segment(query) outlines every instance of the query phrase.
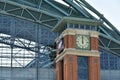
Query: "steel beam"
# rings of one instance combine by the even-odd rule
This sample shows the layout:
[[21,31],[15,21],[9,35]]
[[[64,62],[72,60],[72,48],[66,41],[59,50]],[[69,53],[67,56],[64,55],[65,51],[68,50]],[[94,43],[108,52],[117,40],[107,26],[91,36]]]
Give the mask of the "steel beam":
[[[110,51],[113,53],[117,55],[120,56],[120,49],[119,46],[120,46],[120,41],[117,41],[116,39],[113,38],[111,38],[103,34],[100,34],[99,42],[100,44],[99,45],[100,47],[102,47]],[[103,39],[101,37],[105,38]],[[106,43],[106,41],[108,42]],[[106,39],[104,40],[104,39]],[[106,40],[106,41],[105,41]],[[119,51],[118,51],[119,50]]]
[[91,16],[88,16],[84,10],[79,6],[75,4],[72,0],[64,0],[64,2],[65,2],[76,9],[78,12],[82,13],[85,17],[89,18]]
[[[52,19],[56,19],[53,21],[57,23],[58,21],[61,17],[61,16],[54,14],[40,8],[40,9],[25,5],[17,3],[12,1],[6,0],[0,0],[0,6],[1,4],[0,9],[0,13],[13,16],[28,20],[33,22],[37,22],[38,23],[47,26],[45,27],[53,28],[55,24],[53,23],[52,25],[46,22],[47,23],[44,22],[43,24],[42,19],[39,19],[40,16],[43,18],[49,19],[47,18]],[[47,17],[44,16],[45,14],[46,16]]]
[[81,1],[84,5],[82,6],[86,6],[85,7],[93,12],[98,16],[110,27],[115,31],[113,32],[116,32],[120,37],[120,31],[115,28],[116,27],[112,25],[114,24],[112,24],[100,13],[88,3],[84,0],[78,0]]

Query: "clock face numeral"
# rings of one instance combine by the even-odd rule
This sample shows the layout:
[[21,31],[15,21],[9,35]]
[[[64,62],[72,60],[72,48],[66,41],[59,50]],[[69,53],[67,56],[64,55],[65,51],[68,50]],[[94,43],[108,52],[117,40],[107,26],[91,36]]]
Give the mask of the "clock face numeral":
[[76,48],[81,49],[86,49],[84,50],[90,49],[90,45],[89,36],[87,35],[78,35],[80,34],[76,35]]

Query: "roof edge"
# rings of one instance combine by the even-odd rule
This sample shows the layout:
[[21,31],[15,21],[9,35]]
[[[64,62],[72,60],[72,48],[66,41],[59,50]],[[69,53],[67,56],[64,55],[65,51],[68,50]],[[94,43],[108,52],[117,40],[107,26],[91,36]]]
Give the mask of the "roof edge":
[[66,23],[70,23],[81,24],[93,25],[97,26],[102,24],[103,22],[104,21],[91,19],[82,18],[68,17],[64,17],[59,21],[60,22],[56,24],[56,26],[51,30],[54,32],[58,32],[60,28],[64,26]]

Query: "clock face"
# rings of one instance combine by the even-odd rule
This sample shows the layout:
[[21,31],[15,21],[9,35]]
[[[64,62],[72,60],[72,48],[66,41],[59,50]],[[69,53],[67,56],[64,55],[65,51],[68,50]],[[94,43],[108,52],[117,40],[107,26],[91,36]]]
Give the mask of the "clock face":
[[90,48],[90,44],[89,35],[81,35],[77,34],[76,37],[76,48],[79,49],[89,50]]

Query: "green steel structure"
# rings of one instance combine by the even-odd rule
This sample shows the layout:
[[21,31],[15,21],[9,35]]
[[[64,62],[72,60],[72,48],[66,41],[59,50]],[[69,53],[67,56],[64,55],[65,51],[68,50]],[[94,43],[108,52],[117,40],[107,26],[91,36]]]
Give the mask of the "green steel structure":
[[[0,0],[0,13],[13,16],[30,21],[41,24],[51,29],[65,17],[70,17],[71,19],[75,17],[80,18],[84,18],[93,19],[97,20],[97,18],[96,18],[87,11],[86,8],[93,12],[94,13],[99,17],[99,19],[103,21],[103,23],[98,29],[98,30],[101,34],[100,35],[100,47],[104,47],[104,48],[109,50],[119,55],[120,53],[120,48],[119,50],[120,43],[119,45],[120,37],[120,33],[106,18],[90,5],[84,0],[64,0],[69,6],[64,5],[53,0]],[[114,44],[114,46],[110,46],[113,44]]]
[[[102,65],[106,65],[106,66],[101,66],[101,67],[103,70],[110,70],[113,69],[113,70],[120,70],[120,59],[119,59],[119,56],[120,56],[120,31],[115,28],[101,13],[99,13],[95,8],[92,7],[91,5],[84,0],[63,0],[64,3],[66,3],[66,4],[64,4],[57,2],[57,0],[0,0],[0,74],[3,74],[3,75],[0,75],[0,80],[5,80],[5,77],[4,75],[11,75],[11,76],[5,76],[11,78],[10,80],[55,80],[55,71],[54,72],[55,64],[54,65],[55,51],[56,51],[54,39],[60,34],[58,32],[53,32],[53,29],[57,31],[56,26],[65,20],[65,19],[71,19],[72,20],[76,19],[76,20],[80,20],[83,19],[89,22],[89,21],[97,21],[101,23],[97,28],[93,29],[99,32],[99,49],[102,54],[101,55],[101,62]],[[21,72],[23,71],[24,73],[28,74],[29,76],[23,77],[24,75],[18,76],[19,75],[23,73],[18,73],[20,71]],[[110,63],[114,63],[114,67],[109,67],[113,65],[110,65]],[[120,78],[113,78],[113,80],[120,80]],[[18,73],[18,75],[15,76],[18,76],[18,78],[15,77],[14,75],[15,75],[15,73]],[[103,77],[102,80],[110,80],[108,78],[104,79]],[[102,75],[104,76],[104,73],[107,73],[107,72],[100,72],[103,73]],[[89,12],[93,12],[94,13],[94,15]],[[23,69],[27,70],[25,73]],[[43,75],[47,74],[48,76],[43,76]],[[109,58],[115,58],[113,60]],[[39,68],[45,68],[45,69],[42,70],[42,69]],[[107,62],[105,63],[105,58]],[[34,77],[29,77],[33,75]],[[40,73],[40,71],[43,72],[43,73]],[[46,73],[45,74],[43,74],[46,71]],[[20,68],[21,66],[23,69]],[[27,71],[30,71],[30,73],[28,72]],[[98,17],[95,17],[95,15]],[[112,61],[110,62],[110,60],[112,60]],[[6,73],[4,73],[4,70]],[[49,75],[49,74],[52,74],[52,75]],[[41,76],[38,76],[38,75],[41,75]],[[85,27],[83,29],[85,29]],[[104,52],[105,54],[103,54]],[[18,69],[19,67],[20,69]],[[53,68],[52,70],[51,68]],[[18,72],[16,70],[18,70]],[[120,73],[120,71],[118,73]],[[33,74],[32,72],[34,72]],[[117,77],[119,77],[118,75]],[[42,77],[42,79],[40,77]],[[117,65],[117,68],[116,65]],[[46,68],[47,67],[47,69]],[[111,73],[112,74],[112,72]]]

